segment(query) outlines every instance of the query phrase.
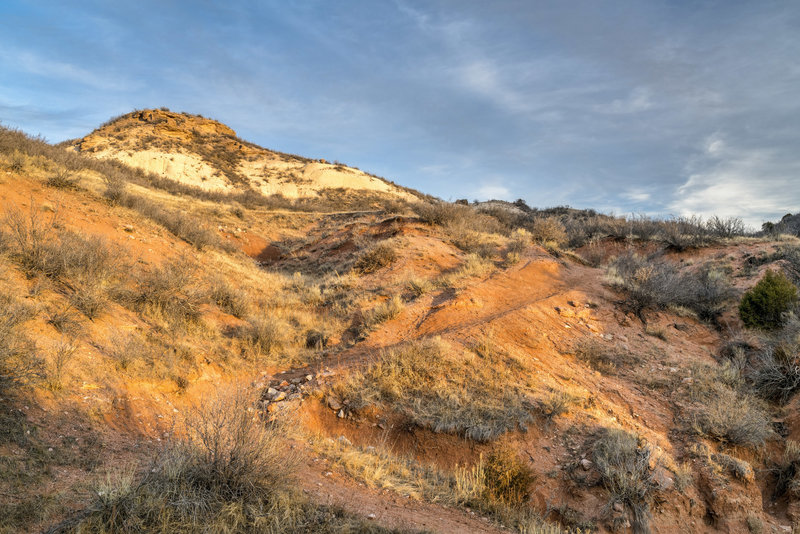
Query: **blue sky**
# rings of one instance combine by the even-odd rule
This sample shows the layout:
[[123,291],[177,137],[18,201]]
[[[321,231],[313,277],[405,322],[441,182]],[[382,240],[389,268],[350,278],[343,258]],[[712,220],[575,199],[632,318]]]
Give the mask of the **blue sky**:
[[228,2],[192,1],[3,1],[0,5],[0,122],[54,142],[85,134],[110,117],[139,108],[164,106],[216,118],[232,127],[243,138],[276,150],[344,162],[446,199],[524,198],[531,206],[571,205],[621,213],[737,215],[753,225],[800,210],[800,2],[469,1],[355,0]]

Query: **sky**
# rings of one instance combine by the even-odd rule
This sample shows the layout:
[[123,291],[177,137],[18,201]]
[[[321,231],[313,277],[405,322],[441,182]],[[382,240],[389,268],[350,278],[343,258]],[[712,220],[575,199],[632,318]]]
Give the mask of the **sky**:
[[800,3],[793,1],[530,1],[412,0],[112,1],[0,1],[0,123],[55,142],[84,135],[111,117],[137,109],[163,107],[212,117],[232,127],[240,137],[271,149],[346,163],[447,200],[523,199],[533,207],[568,205],[619,214],[738,216],[752,226],[800,211]]

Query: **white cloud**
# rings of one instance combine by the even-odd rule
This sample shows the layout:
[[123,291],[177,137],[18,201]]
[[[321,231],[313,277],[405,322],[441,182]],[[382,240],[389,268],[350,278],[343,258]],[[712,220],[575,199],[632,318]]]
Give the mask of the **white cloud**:
[[511,193],[507,187],[499,184],[483,184],[474,192],[474,196],[480,199],[499,199],[506,200],[510,199]]
[[774,219],[776,213],[796,212],[800,206],[800,190],[797,186],[800,179],[800,162],[776,149],[768,148],[735,148],[718,136],[713,136],[705,143],[703,156],[691,164],[686,182],[677,188],[675,197],[668,207],[676,215],[698,214],[707,217],[712,215],[741,217],[747,225],[758,228],[766,220]]
[[87,69],[71,63],[46,58],[30,51],[10,49],[0,50],[0,63],[4,63],[13,68],[32,74],[52,79],[63,80],[80,83],[99,89],[108,90],[131,89],[131,84],[106,76],[100,75]]
[[631,189],[621,194],[622,197],[635,202],[645,202],[651,200],[651,194],[645,191],[638,189]]
[[645,87],[635,87],[626,98],[613,100],[610,105],[605,105],[597,106],[596,109],[601,112],[615,114],[626,114],[635,113],[648,110],[654,106],[649,89]]

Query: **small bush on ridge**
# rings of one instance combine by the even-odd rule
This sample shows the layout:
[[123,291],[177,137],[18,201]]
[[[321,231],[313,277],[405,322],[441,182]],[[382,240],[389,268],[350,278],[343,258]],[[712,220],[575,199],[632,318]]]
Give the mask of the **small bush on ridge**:
[[739,306],[739,313],[742,320],[747,327],[769,330],[775,329],[783,325],[785,321],[784,314],[789,311],[798,300],[797,289],[782,272],[776,272],[768,270],[757,284],[743,296]]

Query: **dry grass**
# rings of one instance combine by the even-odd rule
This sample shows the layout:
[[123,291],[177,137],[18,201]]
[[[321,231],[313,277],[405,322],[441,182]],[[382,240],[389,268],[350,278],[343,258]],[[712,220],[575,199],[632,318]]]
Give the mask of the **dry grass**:
[[72,172],[66,169],[60,169],[49,176],[45,182],[47,186],[59,189],[76,189],[79,179],[73,176]]
[[74,343],[67,341],[62,341],[53,350],[46,369],[46,387],[52,391],[59,391],[64,388],[65,372],[68,365],[74,357],[77,347]]
[[564,225],[555,216],[535,218],[531,223],[529,229],[533,240],[541,245],[557,248],[566,244],[568,239]]
[[754,471],[749,463],[743,460],[734,457],[725,453],[715,453],[711,455],[711,459],[723,470],[731,475],[738,480],[746,483],[753,482],[755,478]]
[[122,191],[116,186],[108,185],[106,192],[106,196],[115,203],[134,210],[162,226],[174,235],[190,244],[199,250],[211,246],[226,252],[232,252],[237,249],[234,245],[222,239],[218,233],[206,225],[199,219],[183,211],[168,208],[156,201]]
[[249,318],[244,326],[239,329],[238,337],[244,341],[247,351],[253,358],[275,356],[277,352],[285,347],[290,341],[289,337],[290,327],[284,322],[276,317],[267,315],[258,315]]
[[129,303],[136,310],[154,320],[173,326],[184,326],[190,323],[196,323],[201,319],[200,306],[205,301],[204,292],[201,287],[197,267],[193,262],[186,258],[179,258],[151,268],[149,271],[141,271],[135,275],[135,289],[122,295],[123,302]]
[[619,429],[608,429],[604,435],[595,443],[593,456],[596,467],[600,473],[603,485],[610,493],[609,509],[615,503],[621,503],[628,514],[635,533],[649,533],[650,505],[657,486],[653,478],[653,470],[651,466],[651,448],[646,442],[634,435]]
[[693,429],[701,435],[710,437],[732,445],[755,448],[762,446],[773,433],[770,416],[760,400],[745,392],[736,390],[717,380],[712,375],[705,378],[698,376],[692,386],[690,396],[696,401],[691,416]]
[[458,268],[443,275],[434,282],[436,286],[444,288],[452,287],[453,288],[458,288],[464,285],[469,278],[485,276],[490,273],[495,269],[495,265],[491,261],[476,254],[470,254]]
[[419,297],[429,292],[433,289],[433,285],[429,279],[425,278],[417,277],[413,277],[406,282],[406,287],[415,297]]
[[234,287],[228,280],[220,275],[214,275],[208,280],[209,288],[209,295],[212,301],[223,311],[237,318],[242,318],[246,316],[250,307],[250,298],[248,292],[243,289]]
[[577,358],[587,364],[593,369],[603,373],[612,375],[634,366],[640,362],[641,358],[637,355],[629,351],[623,351],[616,348],[592,339],[589,339],[578,342],[573,349]]
[[381,243],[372,247],[362,254],[356,261],[353,268],[358,273],[363,275],[372,273],[380,269],[390,265],[396,261],[397,257],[397,253],[395,247],[390,243]]
[[336,509],[314,505],[293,488],[294,459],[289,454],[280,427],[263,422],[243,395],[216,399],[191,413],[184,423],[182,437],[169,443],[146,474],[137,481],[129,470],[103,480],[96,486],[94,504],[83,513],[51,530],[60,533],[112,533],[166,532],[175,533],[216,532],[238,533],[253,532],[279,533],[300,532],[338,533],[353,532],[391,532],[374,525],[370,526]]
[[500,351],[478,352],[460,351],[437,337],[403,344],[384,353],[362,373],[357,373],[333,386],[333,393],[342,399],[350,409],[357,410],[370,405],[378,404],[403,414],[411,423],[437,432],[456,433],[477,441],[486,441],[494,439],[506,432],[525,425],[532,419],[531,413],[536,405],[523,381],[514,373],[524,369],[522,362]]
[[625,303],[630,310],[641,317],[644,311],[650,309],[663,309],[673,306],[685,307],[695,312],[700,319],[714,322],[723,311],[732,294],[731,286],[725,274],[708,266],[692,270],[680,270],[677,264],[656,258],[644,258],[632,252],[618,257],[609,268],[609,281],[618,288],[625,291],[627,297]]
[[11,293],[0,294],[0,395],[6,396],[11,394],[13,390],[37,380],[43,376],[43,365],[35,344],[24,332],[22,326],[33,317],[34,313],[33,309],[17,300]]
[[399,295],[395,295],[364,313],[362,325],[362,335],[372,330],[381,324],[396,317],[401,313],[405,306],[402,299]]
[[492,519],[509,527],[514,531],[526,534],[563,534],[563,530],[555,525],[547,524],[527,506],[520,506],[522,497],[529,491],[533,480],[527,465],[512,448],[502,445],[491,452],[488,459],[482,457],[472,466],[458,466],[451,471],[446,471],[433,466],[423,465],[411,457],[397,456],[384,446],[354,447],[348,441],[317,437],[310,441],[314,450],[323,455],[347,475],[371,488],[378,488],[416,499],[452,506],[468,507],[486,514]]
[[85,236],[61,229],[55,214],[47,220],[33,208],[27,215],[12,207],[6,213],[4,221],[14,244],[12,256],[29,275],[41,274],[55,281],[59,290],[67,297],[72,307],[80,311],[90,319],[96,318],[106,307],[110,291],[115,287],[122,260],[118,248],[110,246],[105,239],[94,236]]

